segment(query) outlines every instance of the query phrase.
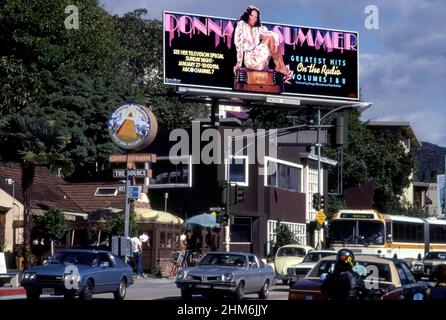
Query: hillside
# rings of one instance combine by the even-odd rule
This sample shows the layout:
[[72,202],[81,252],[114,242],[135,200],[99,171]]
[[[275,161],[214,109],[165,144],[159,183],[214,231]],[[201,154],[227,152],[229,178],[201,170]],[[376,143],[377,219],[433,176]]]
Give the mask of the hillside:
[[435,145],[428,142],[423,141],[420,149],[413,151],[418,165],[418,171],[415,177],[415,181],[430,182],[436,182],[436,175],[444,173],[445,162],[446,148]]

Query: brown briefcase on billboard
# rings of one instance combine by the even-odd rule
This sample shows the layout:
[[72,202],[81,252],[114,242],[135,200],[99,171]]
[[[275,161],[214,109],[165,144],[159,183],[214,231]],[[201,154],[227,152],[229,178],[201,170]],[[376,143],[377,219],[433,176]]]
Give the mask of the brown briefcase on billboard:
[[283,88],[282,81],[282,76],[278,73],[273,70],[262,71],[252,70],[245,68],[240,68],[236,73],[234,81],[234,89],[240,91],[251,91],[269,93],[281,93]]

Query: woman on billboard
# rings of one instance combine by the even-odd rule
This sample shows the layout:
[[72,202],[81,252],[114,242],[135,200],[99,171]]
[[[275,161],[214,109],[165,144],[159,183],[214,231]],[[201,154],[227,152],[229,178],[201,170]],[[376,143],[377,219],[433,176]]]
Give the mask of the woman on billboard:
[[288,80],[292,79],[293,71],[289,70],[289,66],[285,66],[282,56],[279,49],[279,39],[278,35],[261,25],[260,18],[260,10],[254,6],[250,5],[240,17],[235,30],[234,41],[237,52],[237,61],[234,67],[234,74],[241,67],[243,62],[247,68],[254,70],[266,70],[271,56],[273,57],[275,65],[275,71],[281,73],[284,78],[284,83],[290,83]]

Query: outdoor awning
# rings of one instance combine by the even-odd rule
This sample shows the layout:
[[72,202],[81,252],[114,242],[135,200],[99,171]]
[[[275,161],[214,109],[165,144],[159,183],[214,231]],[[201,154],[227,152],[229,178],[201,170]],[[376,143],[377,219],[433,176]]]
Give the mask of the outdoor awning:
[[151,222],[166,223],[181,224],[185,221],[184,220],[168,212],[155,210],[154,209],[146,208],[135,208],[135,217],[137,222]]

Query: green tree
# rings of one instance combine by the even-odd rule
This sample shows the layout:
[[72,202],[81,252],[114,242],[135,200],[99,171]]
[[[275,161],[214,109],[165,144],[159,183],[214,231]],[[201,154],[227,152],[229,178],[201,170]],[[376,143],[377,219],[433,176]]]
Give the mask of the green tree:
[[278,249],[282,246],[289,244],[294,244],[298,242],[295,239],[294,235],[286,224],[283,223],[283,219],[279,219],[277,223],[275,231],[276,235],[276,240],[274,244],[274,253],[276,253]]
[[22,171],[22,187],[24,203],[24,225],[25,267],[30,267],[30,262],[29,258],[30,250],[30,225],[31,193],[34,181],[35,171],[36,167],[45,166],[62,175],[67,175],[71,173],[72,168],[72,164],[71,160],[64,156],[63,151],[69,138],[62,135],[60,130],[55,123],[43,118],[36,118],[15,114],[7,116],[0,120],[0,160],[4,163],[19,163]]
[[[355,186],[368,181],[373,181],[377,184],[374,196],[374,208],[382,212],[387,212],[391,213],[391,210],[399,200],[404,190],[410,183],[410,177],[415,167],[415,161],[412,153],[406,153],[401,143],[402,137],[394,132],[380,131],[375,132],[368,128],[367,125],[361,122],[357,111],[349,111],[349,131],[348,135],[349,141],[348,147],[344,151],[343,186],[344,189]],[[323,149],[324,155],[331,157],[335,157],[335,148],[325,147]],[[331,183],[335,183],[332,178]]]
[[51,208],[46,211],[43,215],[35,217],[37,222],[39,230],[46,239],[53,240],[60,240],[65,234],[67,230],[67,225],[64,214],[59,209]]
[[[107,231],[110,237],[115,236],[124,236],[125,218],[124,212],[110,216],[107,220]],[[129,236],[131,236],[136,233],[138,229],[137,226],[136,222],[134,218],[134,213],[132,213],[131,215],[130,213],[129,228]]]

